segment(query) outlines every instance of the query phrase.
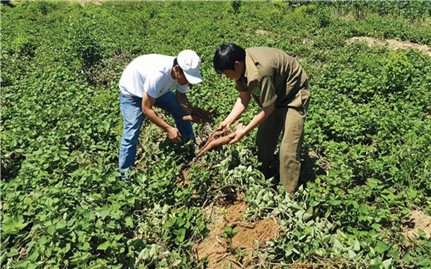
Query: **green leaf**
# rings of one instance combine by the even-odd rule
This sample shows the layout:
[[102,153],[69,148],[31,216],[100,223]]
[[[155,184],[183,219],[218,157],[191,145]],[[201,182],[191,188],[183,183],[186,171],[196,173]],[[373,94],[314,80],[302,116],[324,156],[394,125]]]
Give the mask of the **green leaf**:
[[4,235],[13,235],[17,234],[29,224],[30,223],[25,223],[24,220],[23,216],[20,216],[11,218],[7,216],[5,216],[4,219],[4,221],[2,225],[2,230]]
[[182,243],[183,242],[185,238],[186,230],[183,228],[180,229],[175,231],[176,236],[176,240],[178,243]]
[[57,231],[58,230],[63,230],[66,226],[67,224],[65,220],[61,219],[61,220],[57,222],[55,227]]
[[381,227],[381,225],[377,223],[372,224],[371,226],[374,230],[379,231]]
[[359,251],[360,249],[360,244],[358,240],[356,239],[354,240],[354,244],[353,248],[355,251]]
[[313,215],[310,213],[306,212],[302,217],[304,222],[307,222]]
[[374,248],[375,251],[379,254],[381,254],[385,252],[389,247],[389,246],[384,243],[380,241],[379,240]]
[[32,249],[30,254],[27,258],[32,261],[36,261],[36,260],[39,256],[39,248],[37,247]]
[[333,247],[336,249],[343,249],[343,246],[338,239],[334,239]]
[[387,269],[391,267],[390,266],[392,263],[392,258],[390,258],[382,262],[383,268]]
[[12,247],[9,251],[8,253],[7,251],[7,257],[12,257],[18,255],[19,253],[18,249],[16,247]]
[[131,217],[126,217],[125,219],[125,223],[126,227],[132,228],[134,226],[133,221]]
[[431,258],[422,257],[417,259],[417,263],[416,263],[417,265],[426,267],[431,266]]
[[105,243],[100,244],[97,248],[97,250],[104,250],[108,249],[111,245],[112,244],[108,241],[103,242]]
[[348,258],[351,260],[356,257],[356,254],[353,250],[349,249],[348,250]]
[[412,262],[413,260],[413,259],[408,251],[403,257],[402,260],[403,262],[408,264]]
[[88,251],[86,250],[90,249],[90,244],[87,242],[86,242],[78,249],[85,251]]

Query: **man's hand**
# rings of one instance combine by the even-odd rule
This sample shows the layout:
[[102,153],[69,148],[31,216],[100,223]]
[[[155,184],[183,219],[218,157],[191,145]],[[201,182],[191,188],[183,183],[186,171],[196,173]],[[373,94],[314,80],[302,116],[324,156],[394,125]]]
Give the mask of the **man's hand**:
[[226,131],[230,130],[230,125],[232,124],[226,121],[224,121],[220,123],[218,128],[217,129],[217,130],[221,130]]
[[233,144],[239,142],[246,134],[245,130],[243,129],[241,129],[236,131],[230,135],[229,136],[230,140],[229,144]]
[[211,122],[212,120],[212,113],[203,109],[198,108],[194,108],[192,112],[192,115],[195,115],[199,117],[202,121],[203,122]]
[[190,115],[183,116],[183,120],[190,121],[194,121],[192,122],[198,123],[211,122],[212,120],[212,113],[208,111],[198,108],[193,108]]
[[174,143],[179,143],[183,140],[181,140],[181,135],[178,129],[173,127],[169,127],[167,131],[167,135],[171,142],[172,141]]

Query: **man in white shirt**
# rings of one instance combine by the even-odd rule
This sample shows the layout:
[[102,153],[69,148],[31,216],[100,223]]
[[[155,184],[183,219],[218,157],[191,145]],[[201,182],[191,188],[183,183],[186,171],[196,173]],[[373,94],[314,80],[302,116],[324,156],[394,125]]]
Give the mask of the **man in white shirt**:
[[[200,65],[201,61],[198,55],[192,50],[184,50],[179,53],[177,57],[154,54],[139,56],[130,63],[123,72],[119,83],[120,91],[120,108],[123,118],[123,133],[120,146],[119,162],[120,178],[125,179],[127,170],[134,165],[140,129],[145,117],[146,117],[166,132],[167,136],[172,142],[177,143],[184,142],[191,139],[194,139],[194,135],[191,122],[183,120],[183,116],[192,112],[203,118],[209,115],[205,111],[191,106],[186,95],[187,86],[191,84],[196,84],[202,82],[202,77],[200,73]],[[170,125],[152,110],[154,105],[163,109],[173,116],[175,120],[176,127]],[[172,87],[177,89],[175,94],[171,91]]]

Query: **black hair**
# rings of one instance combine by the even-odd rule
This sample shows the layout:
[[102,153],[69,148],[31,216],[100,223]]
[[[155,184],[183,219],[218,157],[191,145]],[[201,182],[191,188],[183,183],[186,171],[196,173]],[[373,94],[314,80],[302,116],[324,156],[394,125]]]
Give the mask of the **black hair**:
[[177,58],[175,58],[173,62],[173,66],[174,68],[177,64],[178,66],[178,67],[182,73],[183,71],[181,67],[180,67],[178,63]]
[[245,50],[235,44],[231,43],[226,43],[228,44],[223,44],[216,49],[215,54],[213,60],[213,64],[215,71],[219,74],[220,74],[225,70],[234,70],[234,65],[235,61],[245,61]]

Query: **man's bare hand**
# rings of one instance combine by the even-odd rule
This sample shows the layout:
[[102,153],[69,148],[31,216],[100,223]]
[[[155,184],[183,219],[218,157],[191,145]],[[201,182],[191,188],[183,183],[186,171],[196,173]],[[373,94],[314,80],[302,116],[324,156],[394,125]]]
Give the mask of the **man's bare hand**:
[[222,121],[224,122],[221,122],[216,130],[221,131],[229,131],[230,129],[230,125],[232,124],[226,121]]
[[181,135],[178,129],[173,127],[170,127],[167,131],[167,135],[170,141],[172,141],[174,143],[179,143],[183,140],[181,140]]
[[197,115],[202,121],[203,122],[211,122],[212,120],[212,113],[206,110],[198,108],[194,108],[192,114],[193,115]]
[[229,144],[233,144],[238,142],[246,135],[246,131],[245,133],[244,129],[241,129],[236,131],[230,135],[229,136],[230,139]]
[[183,120],[190,121],[192,121],[196,123],[200,123],[211,122],[212,120],[212,113],[208,111],[198,108],[194,108],[190,115],[187,115],[183,117]]

